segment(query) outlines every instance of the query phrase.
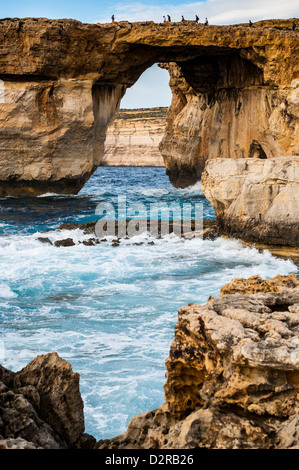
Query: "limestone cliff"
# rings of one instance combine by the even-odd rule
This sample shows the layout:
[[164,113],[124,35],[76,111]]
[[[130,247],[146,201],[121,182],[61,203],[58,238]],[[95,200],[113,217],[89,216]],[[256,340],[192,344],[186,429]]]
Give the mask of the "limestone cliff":
[[278,276],[267,283],[257,276],[247,279],[240,279],[224,287],[220,298],[210,298],[205,305],[193,304],[180,308],[174,338],[166,364],[165,403],[156,410],[147,412],[132,418],[125,433],[112,439],[98,442],[98,448],[157,448],[161,449],[220,448],[224,449],[273,448],[299,448],[298,406],[299,368],[299,282],[296,275]]
[[214,207],[220,232],[224,234],[240,237],[246,240],[257,242],[261,241],[271,245],[286,245],[299,247],[299,157],[281,157],[270,159],[212,159],[207,162],[202,178],[202,190]]
[[24,19],[5,19],[0,21],[0,76],[2,90],[0,108],[0,195],[40,194],[50,191],[77,193],[100,163],[103,155],[106,129],[117,109],[125,90],[136,82],[142,72],[155,63],[169,64],[174,98],[168,117],[168,128],[161,149],[171,181],[178,186],[190,184],[199,178],[206,159],[216,157],[237,157],[295,155],[298,151],[298,77],[299,50],[298,33],[290,30],[291,20],[256,23],[251,29],[248,25],[214,26],[205,27],[194,22],[166,23],[157,24],[153,22],[137,23],[85,24],[72,20]]
[[116,115],[113,121],[107,130],[105,144],[105,149],[101,164],[103,166],[153,166],[164,167],[164,162],[159,149],[159,144],[163,136],[166,124],[165,120],[167,108],[149,108],[147,109],[121,109]]

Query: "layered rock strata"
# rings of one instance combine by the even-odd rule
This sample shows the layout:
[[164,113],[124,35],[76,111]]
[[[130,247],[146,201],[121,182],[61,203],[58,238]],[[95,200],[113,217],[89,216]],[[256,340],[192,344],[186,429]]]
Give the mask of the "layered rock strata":
[[105,151],[101,162],[101,166],[130,166],[153,167],[164,167],[164,162],[161,154],[159,150],[159,145],[163,136],[166,122],[165,121],[167,108],[151,108],[147,109],[122,109],[116,115],[112,123],[107,130],[105,144]]
[[251,29],[246,25],[220,26],[205,27],[194,22],[167,23],[157,24],[153,22],[137,23],[85,24],[72,20],[24,19],[5,19],[0,21],[0,71],[1,87],[0,120],[1,135],[0,146],[0,196],[10,195],[39,194],[48,192],[77,193],[100,163],[103,155],[106,129],[118,108],[126,89],[135,83],[143,71],[155,63],[174,64],[169,66],[174,94],[173,104],[169,113],[166,137],[160,146],[172,184],[182,187],[191,184],[199,178],[206,160],[215,157],[237,157],[295,155],[298,151],[298,32],[290,30],[291,20],[256,23]]
[[281,157],[270,159],[220,159],[210,160],[206,166],[202,178],[202,189],[205,195],[209,199],[215,210],[220,233],[231,235],[255,242],[262,242],[271,245],[285,245],[299,247],[299,157]]
[[[209,299],[206,305],[191,304],[180,309],[174,338],[166,364],[165,403],[156,410],[147,412],[132,418],[125,433],[112,439],[98,442],[98,448],[158,448],[162,449],[217,448],[234,449],[257,448],[299,448],[299,314],[299,282],[296,275],[278,276],[271,281],[263,281],[257,275],[248,280],[238,279],[231,284],[223,287],[221,297]],[[265,292],[261,292],[264,282]]]

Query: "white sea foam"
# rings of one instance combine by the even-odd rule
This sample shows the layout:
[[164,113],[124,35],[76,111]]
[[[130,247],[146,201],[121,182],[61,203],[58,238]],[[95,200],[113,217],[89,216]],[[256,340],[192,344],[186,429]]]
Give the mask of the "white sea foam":
[[7,284],[0,284],[0,298],[4,298],[8,299],[10,298],[14,298],[18,297],[18,294],[13,291],[12,290]]
[[164,195],[169,193],[169,190],[165,189],[158,189],[154,188],[152,189],[146,189],[142,191],[141,190],[141,195],[142,194],[146,196],[159,196]]
[[187,193],[201,193],[201,181],[197,181],[194,185],[191,185],[185,188],[181,189],[179,189],[180,192]]
[[49,193],[45,193],[41,195],[36,196],[39,198],[44,198],[48,197],[63,196],[63,194],[59,193],[47,192]]

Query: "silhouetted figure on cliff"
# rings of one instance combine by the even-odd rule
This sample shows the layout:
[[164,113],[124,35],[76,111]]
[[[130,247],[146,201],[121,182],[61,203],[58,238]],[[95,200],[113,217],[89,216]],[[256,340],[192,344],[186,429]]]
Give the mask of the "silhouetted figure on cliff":
[[167,21],[169,21],[170,23],[171,19],[170,15],[167,15]]
[[294,21],[292,25],[292,29],[294,32],[296,28],[296,24]]
[[199,18],[197,14],[195,17],[195,22],[198,23],[199,22]]
[[209,19],[205,18],[205,22],[204,25],[207,26],[209,25],[208,20]]
[[111,17],[112,22],[116,21],[115,20],[115,16],[113,14]]
[[167,17],[163,16],[163,22],[166,22],[166,18]]
[[181,17],[181,21],[184,22],[185,20],[183,14]]
[[253,24],[251,20],[249,20],[249,27],[252,27],[252,23]]

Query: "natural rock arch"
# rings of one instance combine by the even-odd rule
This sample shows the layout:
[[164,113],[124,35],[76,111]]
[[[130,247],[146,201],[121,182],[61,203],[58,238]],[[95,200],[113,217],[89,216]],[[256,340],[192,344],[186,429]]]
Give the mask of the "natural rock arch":
[[256,141],[267,157],[298,153],[298,138],[295,133],[298,122],[298,107],[294,98],[298,75],[298,43],[296,33],[286,29],[284,22],[263,22],[250,29],[245,25],[204,27],[193,22],[156,24],[152,22],[141,23],[85,24],[72,20],[23,19],[0,21],[1,42],[0,76],[5,86],[5,103],[0,103],[1,116],[0,195],[42,194],[49,191],[77,193],[101,162],[106,128],[112,118],[127,87],[132,86],[145,69],[158,62],[169,70],[173,101],[168,113],[166,133],[160,147],[171,182],[176,186],[183,187],[199,179],[206,160],[217,157],[233,158],[248,157],[252,140]]

